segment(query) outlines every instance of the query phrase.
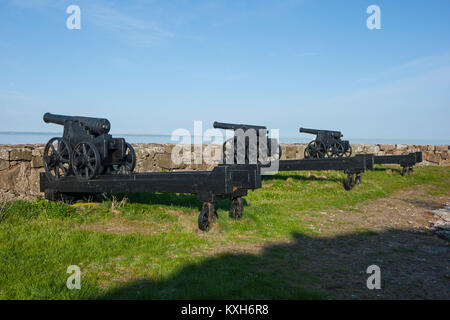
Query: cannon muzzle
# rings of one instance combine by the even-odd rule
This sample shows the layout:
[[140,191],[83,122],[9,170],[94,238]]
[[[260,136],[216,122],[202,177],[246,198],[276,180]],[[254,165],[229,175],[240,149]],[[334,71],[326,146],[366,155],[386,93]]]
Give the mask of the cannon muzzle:
[[259,130],[263,130],[268,129],[264,126],[251,125],[243,124],[235,124],[216,122],[218,121],[214,122],[213,127],[219,129],[225,129],[234,130],[241,129],[245,131],[249,129]]
[[301,134],[302,133],[315,134],[316,135],[320,133],[324,134],[328,134],[332,136],[337,139],[343,137],[342,133],[338,131],[322,130],[314,129],[302,128],[302,126],[299,130]]
[[44,122],[48,123],[52,123],[61,125],[65,125],[66,121],[78,122],[94,135],[99,135],[106,134],[110,131],[110,127],[111,127],[110,123],[107,119],[76,116],[72,116],[58,115],[49,113],[45,113],[43,117]]

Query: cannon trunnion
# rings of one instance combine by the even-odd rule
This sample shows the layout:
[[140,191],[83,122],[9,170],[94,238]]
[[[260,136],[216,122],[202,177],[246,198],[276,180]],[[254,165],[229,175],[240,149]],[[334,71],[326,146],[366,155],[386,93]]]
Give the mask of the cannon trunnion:
[[110,123],[107,119],[83,117],[76,117],[57,115],[46,113],[43,118],[44,122],[58,124],[64,126],[63,137],[57,137],[50,139],[44,150],[44,165],[47,176],[53,180],[57,180],[63,177],[73,175],[80,180],[89,180],[94,178],[100,174],[129,174],[133,172],[136,161],[136,157],[133,147],[122,138],[114,138],[109,134],[110,128]]

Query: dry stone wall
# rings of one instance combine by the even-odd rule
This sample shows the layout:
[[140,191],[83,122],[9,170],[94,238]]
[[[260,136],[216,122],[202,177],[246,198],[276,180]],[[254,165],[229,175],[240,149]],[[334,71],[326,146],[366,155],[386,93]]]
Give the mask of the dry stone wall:
[[[0,200],[23,199],[39,198],[43,196],[39,191],[39,173],[44,171],[43,164],[43,157],[44,145],[0,145]],[[134,144],[137,158],[136,172],[155,171],[196,170],[211,170],[218,162],[209,164],[203,162],[199,164],[194,164],[194,158],[199,155],[195,153],[195,149],[191,146],[191,164],[175,165],[171,160],[171,154],[174,144]],[[450,154],[449,145],[392,145],[380,144],[374,145],[352,144],[354,154],[363,153],[372,153],[377,155],[404,154],[411,152],[422,151],[424,161],[421,165],[450,165]],[[306,144],[282,144],[282,159],[303,159]],[[221,151],[221,145],[209,146],[214,154],[220,155]],[[203,149],[208,146],[204,144]]]

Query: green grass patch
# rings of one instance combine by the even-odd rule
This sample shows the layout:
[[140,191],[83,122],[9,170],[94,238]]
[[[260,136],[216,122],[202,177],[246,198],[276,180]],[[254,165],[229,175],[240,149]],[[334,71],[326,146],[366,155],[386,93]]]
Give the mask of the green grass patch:
[[[326,294],[307,288],[321,279],[297,268],[291,263],[297,259],[308,259],[308,255],[299,251],[297,256],[280,246],[269,246],[272,242],[293,240],[293,234],[308,238],[316,235],[314,228],[324,212],[339,209],[361,214],[354,206],[363,202],[387,196],[400,189],[418,185],[431,185],[429,192],[434,195],[444,195],[450,193],[450,167],[417,167],[413,175],[402,177],[397,167],[377,166],[376,170],[363,174],[363,182],[350,191],[344,190],[342,183],[346,175],[339,172],[285,172],[272,176],[263,176],[263,187],[245,196],[245,211],[243,220],[235,221],[228,218],[229,200],[219,201],[216,205],[220,217],[207,234],[197,231],[196,220],[201,205],[193,195],[167,194],[130,194],[125,197],[111,198],[92,205],[74,206],[57,202],[39,201],[17,201],[5,204],[0,209],[0,299],[91,299],[106,298],[169,299],[204,298],[261,299],[326,298]],[[71,265],[78,265],[82,271],[82,290],[67,290],[67,268]],[[262,252],[234,253],[227,248],[249,248],[266,245]],[[359,231],[370,236],[376,233],[365,230]]]

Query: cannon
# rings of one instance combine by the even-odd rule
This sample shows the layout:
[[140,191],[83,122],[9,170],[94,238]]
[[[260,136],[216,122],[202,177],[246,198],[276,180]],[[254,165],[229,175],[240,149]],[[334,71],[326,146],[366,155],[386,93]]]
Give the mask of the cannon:
[[62,116],[45,113],[44,122],[64,125],[63,137],[52,138],[47,144],[44,151],[44,160],[45,172],[40,172],[40,191],[44,193],[46,199],[54,201],[74,201],[78,199],[95,197],[101,195],[135,192],[152,193],[186,193],[195,194],[202,203],[202,208],[198,217],[198,229],[205,231],[209,229],[212,222],[218,217],[214,204],[218,199],[231,199],[229,215],[234,219],[240,219],[244,212],[244,202],[242,198],[251,190],[261,188],[261,176],[259,164],[226,165],[219,165],[211,171],[154,172],[133,173],[136,162],[136,157],[133,148],[122,138],[113,138],[109,135],[110,124],[107,119]]
[[[278,143],[278,150],[275,156],[270,152],[270,156],[269,161],[278,161],[278,171],[290,171],[329,170],[342,171],[348,176],[344,182],[344,186],[346,190],[350,190],[362,181],[361,175],[366,171],[373,169],[374,160],[374,156],[371,154],[358,155],[353,157],[342,157],[320,158],[281,160],[281,148]],[[265,126],[260,126],[241,124],[231,124],[215,122],[213,128],[229,129],[235,132],[234,140],[229,139],[224,144],[224,157],[230,155],[225,153],[227,148],[226,144],[230,143],[239,144],[238,134],[240,129],[245,133],[250,129],[257,130],[256,143],[250,143],[250,139],[245,139],[245,160],[248,161],[248,149],[255,145],[259,145],[264,142],[267,138],[265,133],[267,130]],[[342,136],[340,132],[334,132],[330,131],[337,140]],[[257,163],[263,167],[267,165],[261,162],[261,160],[258,156]],[[239,152],[239,145],[234,152],[234,158],[236,158],[236,152]],[[272,145],[268,141],[267,146]],[[261,139],[262,136],[266,139]]]
[[343,136],[341,132],[339,131],[321,130],[304,128],[300,128],[299,130],[301,133],[316,134],[316,139],[310,142],[306,148],[304,154],[305,159],[318,158],[336,158],[349,157],[352,153],[352,149],[349,141],[345,140],[340,140]]
[[133,147],[126,142],[124,138],[113,138],[109,133],[111,127],[110,122],[106,119],[74,116],[57,115],[49,113],[45,113],[43,117],[44,122],[56,124],[64,126],[63,137],[55,137],[49,140],[44,149],[44,165],[46,174],[50,180],[58,180],[64,177],[73,175],[79,180],[90,180],[101,174],[131,174],[135,168],[136,160],[136,156]]
[[153,172],[132,173],[127,175],[100,175],[94,180],[81,180],[72,175],[58,180],[52,179],[44,172],[40,173],[40,191],[44,193],[46,199],[54,201],[74,201],[78,199],[94,197],[98,195],[129,193],[187,193],[196,195],[197,199],[202,202],[202,208],[198,217],[198,226],[200,230],[207,231],[218,216],[214,204],[217,200],[226,199],[231,199],[229,215],[233,220],[242,218],[244,211],[244,202],[242,198],[251,190],[261,188],[261,179],[260,166],[256,164],[245,164],[243,165],[221,165],[214,167],[212,171]]
[[[349,141],[344,141],[340,139],[343,135],[338,131],[320,130],[300,128],[300,132],[313,134],[317,135],[316,139],[309,143],[305,150],[305,158],[308,159],[336,158],[348,157],[353,153]],[[373,164],[399,164],[402,168],[402,177],[413,172],[413,166],[422,161],[422,152],[414,152],[409,154],[397,155],[373,155]]]
[[258,163],[264,166],[270,164],[270,162],[279,159],[281,156],[281,147],[276,139],[269,138],[267,128],[263,126],[240,124],[222,123],[215,121],[213,127],[217,129],[234,130],[234,136],[223,143],[223,161],[227,163],[250,164]]

